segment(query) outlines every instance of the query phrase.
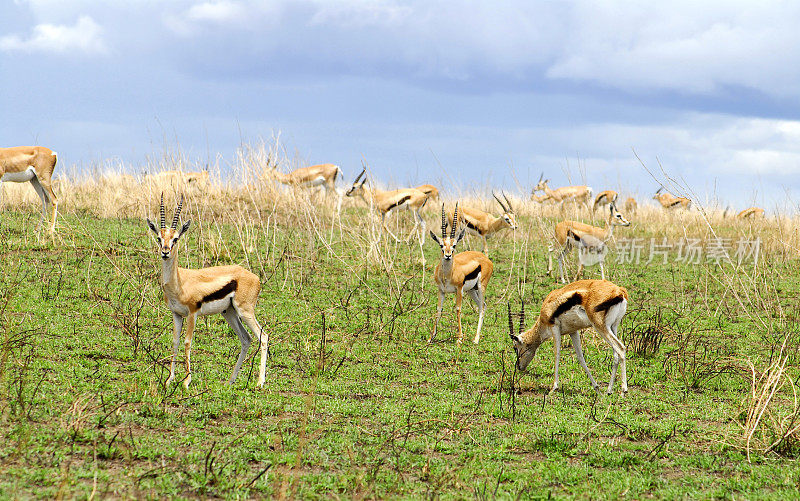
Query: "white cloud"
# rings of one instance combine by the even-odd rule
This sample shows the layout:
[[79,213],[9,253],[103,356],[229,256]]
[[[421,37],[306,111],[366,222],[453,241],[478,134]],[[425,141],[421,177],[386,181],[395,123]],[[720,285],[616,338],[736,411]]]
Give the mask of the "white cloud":
[[88,54],[106,54],[108,50],[102,38],[102,29],[90,16],[81,16],[74,26],[58,25],[45,23],[36,25],[30,37],[24,38],[17,35],[8,35],[0,38],[0,50],[8,52],[28,52],[67,53],[80,52]]
[[188,9],[185,16],[190,20],[223,23],[240,20],[246,15],[246,9],[238,2],[221,1],[219,2],[204,2],[193,6]]

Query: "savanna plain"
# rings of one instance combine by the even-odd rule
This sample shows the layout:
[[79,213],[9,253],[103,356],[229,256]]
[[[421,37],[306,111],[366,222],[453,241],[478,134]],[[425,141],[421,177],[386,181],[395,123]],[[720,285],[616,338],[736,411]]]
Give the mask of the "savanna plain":
[[[60,216],[55,236],[38,230],[39,204],[30,185],[5,184],[0,223],[0,498],[474,498],[478,499],[615,498],[783,499],[800,497],[798,377],[798,221],[795,215],[774,215],[751,221],[736,221],[712,206],[667,213],[643,195],[629,227],[617,229],[607,261],[606,277],[629,291],[630,301],[619,332],[627,346],[629,393],[595,394],[565,338],[561,361],[561,388],[548,396],[553,380],[553,342],[543,344],[526,373],[516,372],[507,316],[525,303],[526,329],[533,325],[544,296],[560,285],[546,273],[547,249],[555,222],[566,217],[603,226],[603,215],[578,206],[562,208],[529,202],[522,189],[512,197],[520,229],[498,233],[488,244],[495,271],[487,290],[487,313],[479,345],[472,344],[478,313],[464,301],[464,344],[457,344],[453,295],[448,296],[437,340],[428,344],[437,302],[432,273],[441,253],[434,241],[378,239],[380,225],[363,202],[346,198],[340,216],[324,195],[280,187],[269,179],[264,152],[253,147],[232,162],[230,181],[190,187],[159,186],[121,173],[92,176],[56,169]],[[226,385],[239,351],[239,342],[221,316],[203,317],[194,334],[192,384],[168,384],[173,319],[160,293],[160,258],[144,218],[156,219],[162,190],[169,217],[181,192],[187,197],[182,216],[194,223],[180,243],[180,265],[191,268],[238,263],[261,277],[262,287],[256,315],[271,337],[266,386],[256,389],[258,354],[254,342],[236,384]],[[705,245],[716,239],[759,241],[759,258],[686,261],[674,248],[652,260],[617,263],[621,238],[676,242],[691,236]],[[595,332],[586,329],[582,336],[587,363],[602,386],[610,377],[611,351]],[[499,212],[488,190],[441,194],[450,208],[457,202]],[[179,156],[166,154],[147,168],[198,170]],[[413,226],[410,214],[401,212],[390,218],[394,234],[407,235]],[[438,232],[440,201],[424,207],[428,228]],[[481,241],[468,236],[458,250],[481,250]],[[584,278],[600,278],[597,267],[589,267]],[[180,349],[177,380],[185,376]],[[574,256],[568,259],[570,274],[577,269]],[[347,181],[360,169],[345,169]]]

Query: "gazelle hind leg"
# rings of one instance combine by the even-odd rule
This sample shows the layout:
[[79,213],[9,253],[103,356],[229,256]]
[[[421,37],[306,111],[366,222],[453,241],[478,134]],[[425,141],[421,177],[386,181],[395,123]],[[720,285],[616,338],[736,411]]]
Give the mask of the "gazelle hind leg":
[[463,340],[463,334],[461,316],[462,309],[463,293],[460,288],[456,288],[456,312],[458,331],[458,335],[457,344],[461,344]]
[[41,219],[37,231],[40,229],[47,217],[48,197],[43,187],[35,175],[30,181],[41,201]]
[[482,290],[478,287],[477,287],[469,291],[469,295],[475,303],[478,308],[479,314],[478,324],[475,338],[473,339],[474,344],[478,344],[480,339],[480,335],[484,317],[485,309],[485,303],[484,296]]
[[184,385],[187,389],[192,379],[191,372],[190,354],[193,331],[195,327],[196,319],[196,314],[190,314],[186,320],[186,331],[184,343],[185,347],[185,365],[187,374],[183,382]]
[[559,387],[559,366],[561,346],[561,334],[558,328],[553,328],[553,335],[555,354],[554,373],[554,381],[553,386],[549,393],[555,392]]
[[247,325],[260,342],[260,361],[258,387],[262,387],[265,383],[265,379],[266,361],[270,354],[269,351],[269,333],[263,330],[253,313],[245,311],[238,311],[241,318]]
[[222,315],[236,334],[240,341],[241,347],[239,355],[231,377],[228,382],[229,385],[235,382],[248,351],[251,343],[251,339],[249,334],[245,329],[241,321],[238,313],[232,306],[222,312]]

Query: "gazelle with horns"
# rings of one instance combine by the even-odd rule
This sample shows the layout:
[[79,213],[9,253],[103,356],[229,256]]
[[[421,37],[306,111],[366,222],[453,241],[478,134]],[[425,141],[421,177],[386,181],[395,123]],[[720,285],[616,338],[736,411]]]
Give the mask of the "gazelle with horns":
[[220,266],[197,269],[186,269],[177,267],[177,245],[179,240],[190,227],[191,219],[177,229],[184,198],[179,201],[170,229],[165,227],[165,211],[162,193],[160,207],[160,227],[147,218],[147,224],[156,236],[162,262],[162,272],[161,283],[165,300],[173,315],[173,353],[167,385],[175,378],[175,363],[182,327],[186,320],[185,351],[185,363],[187,375],[182,383],[188,388],[191,380],[190,349],[197,316],[221,314],[239,338],[241,349],[231,377],[227,383],[232,384],[236,379],[251,343],[251,338],[243,324],[247,325],[260,341],[261,358],[258,386],[264,386],[266,361],[268,354],[268,333],[264,332],[255,315],[255,309],[261,287],[259,277],[238,265]]
[[[487,238],[502,229],[507,228],[515,231],[518,227],[514,211],[508,198],[503,194],[506,204],[504,204],[493,192],[493,196],[501,207],[503,211],[500,217],[496,217],[486,212],[472,208],[462,207],[460,211],[460,222],[464,223],[467,233],[481,237],[483,245],[482,252],[486,255],[488,249],[487,242]],[[448,214],[452,218],[455,214]]]
[[610,380],[606,392],[612,394],[618,368],[621,367],[622,394],[627,394],[626,347],[619,337],[618,328],[627,310],[628,294],[626,289],[606,280],[581,280],[555,290],[548,294],[543,302],[539,316],[531,329],[523,332],[524,318],[524,307],[521,315],[519,332],[515,335],[509,306],[509,325],[510,335],[517,358],[516,364],[517,369],[524,372],[542,343],[553,337],[555,348],[555,375],[551,393],[559,388],[559,365],[562,335],[570,335],[578,361],[587,375],[594,390],[599,392],[599,386],[588,367],[584,358],[580,336],[580,330],[593,327],[604,341],[611,346],[613,354],[613,363]]
[[691,200],[684,197],[676,197],[668,192],[660,193],[664,188],[662,185],[656,192],[652,198],[659,202],[664,209],[673,209],[681,207],[688,210],[691,206]]
[[345,194],[349,197],[359,196],[369,205],[375,208],[381,217],[381,227],[397,241],[400,239],[386,227],[386,219],[395,209],[404,208],[412,209],[414,216],[414,226],[411,234],[420,226],[419,238],[420,246],[424,241],[424,233],[427,225],[419,213],[429,197],[423,192],[414,188],[409,188],[385,191],[373,187],[369,188],[365,187],[366,177],[366,168],[364,168],[354,181],[352,185]]
[[472,251],[466,251],[455,254],[456,245],[462,240],[465,234],[466,228],[458,229],[458,205],[456,204],[449,237],[447,233],[448,222],[443,203],[442,208],[441,239],[432,230],[429,235],[441,247],[442,257],[434,272],[434,281],[438,290],[438,299],[435,323],[429,342],[432,342],[436,335],[442,312],[445,294],[454,292],[456,296],[456,313],[458,328],[458,343],[462,343],[463,337],[461,318],[461,308],[464,292],[475,302],[479,312],[477,331],[473,343],[478,344],[485,311],[485,295],[487,286],[493,272],[493,265],[490,259],[480,252]]
[[[552,254],[557,246],[559,250],[558,260],[561,283],[565,283],[565,278],[563,260],[574,244],[579,247],[579,268],[575,279],[579,278],[586,264],[600,263],[601,277],[605,280],[603,262],[605,254],[605,244],[613,235],[614,226],[629,226],[630,222],[619,212],[615,204],[611,203],[609,207],[609,214],[605,229],[574,221],[566,220],[556,224],[555,233],[556,246],[550,246],[548,256],[548,274],[552,273]],[[593,254],[596,259],[591,259]]]
[[47,206],[51,207],[51,223],[49,229],[50,233],[54,233],[57,216],[57,209],[58,201],[52,189],[52,175],[57,162],[57,153],[45,147],[37,146],[25,146],[21,147],[0,148],[0,201],[2,196],[2,182],[30,182],[40,198],[42,206],[42,215],[40,227],[47,217]]
[[587,204],[591,198],[593,192],[592,188],[585,185],[577,186],[568,186],[562,187],[552,190],[548,185],[549,179],[543,180],[543,172],[538,182],[532,191],[532,200],[537,191],[543,191],[547,196],[547,198],[557,203],[562,203],[568,201],[581,202]]

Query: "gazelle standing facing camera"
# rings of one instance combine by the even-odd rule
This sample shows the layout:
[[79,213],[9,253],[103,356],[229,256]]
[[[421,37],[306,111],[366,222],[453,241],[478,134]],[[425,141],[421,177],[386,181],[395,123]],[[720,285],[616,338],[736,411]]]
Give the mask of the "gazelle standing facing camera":
[[175,363],[182,327],[186,320],[185,351],[186,378],[182,382],[187,389],[191,381],[190,353],[192,337],[197,317],[215,314],[221,314],[237,335],[241,343],[241,349],[232,375],[227,384],[234,383],[249,349],[251,337],[243,325],[242,320],[260,340],[261,357],[258,386],[262,387],[265,382],[265,369],[268,352],[268,334],[263,331],[255,316],[255,308],[261,287],[259,277],[238,265],[220,266],[197,269],[186,269],[177,267],[177,243],[190,226],[191,219],[178,229],[179,218],[184,199],[182,195],[170,228],[165,227],[165,211],[162,193],[160,207],[160,227],[147,218],[147,224],[156,236],[162,262],[162,275],[161,282],[165,301],[173,315],[173,353],[167,385],[175,379]]
[[[603,340],[612,347],[614,361],[607,391],[608,395],[612,393],[618,367],[621,366],[621,381],[623,394],[627,393],[626,348],[618,334],[618,327],[627,310],[628,294],[626,289],[608,281],[602,280],[581,280],[555,290],[546,296],[539,316],[532,328],[518,334],[510,333],[517,359],[516,365],[518,370],[524,372],[541,344],[553,337],[555,348],[555,370],[554,382],[551,393],[559,388],[559,364],[562,335],[570,335],[578,361],[587,375],[594,390],[599,392],[599,385],[593,377],[585,361],[581,344],[580,330],[591,327],[595,329]],[[509,312],[509,324],[511,329],[512,323]],[[519,324],[524,325],[524,317]]]
[[429,235],[441,247],[442,257],[434,272],[434,281],[438,290],[438,300],[435,324],[429,342],[433,340],[437,332],[438,324],[441,316],[445,294],[450,293],[456,293],[456,314],[458,326],[458,343],[462,343],[463,337],[461,318],[461,306],[465,291],[473,299],[479,311],[479,317],[476,335],[474,339],[475,345],[479,342],[485,309],[485,292],[493,271],[493,264],[484,254],[474,251],[466,251],[455,254],[456,245],[464,238],[466,228],[458,229],[458,205],[456,204],[450,235],[447,236],[447,218],[443,203],[442,208],[441,239],[432,230]]

